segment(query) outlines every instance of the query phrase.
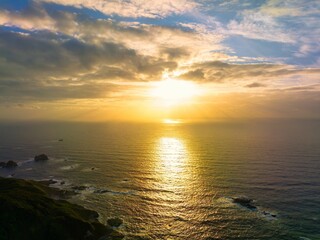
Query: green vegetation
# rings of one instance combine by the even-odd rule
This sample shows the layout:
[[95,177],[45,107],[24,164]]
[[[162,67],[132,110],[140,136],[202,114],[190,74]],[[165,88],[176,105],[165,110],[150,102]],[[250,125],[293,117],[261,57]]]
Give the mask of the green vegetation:
[[48,187],[41,183],[29,180],[0,178],[0,240],[32,239],[35,240],[41,239],[54,240],[59,239],[70,240],[89,239],[87,240],[96,239],[122,239],[123,235],[109,227],[102,224],[97,220],[98,214],[94,211],[86,209],[84,207],[70,203],[64,200],[56,200],[51,197],[57,197],[58,191]]

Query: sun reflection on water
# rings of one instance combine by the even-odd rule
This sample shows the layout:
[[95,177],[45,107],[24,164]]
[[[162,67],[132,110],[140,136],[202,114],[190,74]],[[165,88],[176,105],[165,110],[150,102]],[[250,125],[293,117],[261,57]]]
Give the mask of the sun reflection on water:
[[[161,225],[166,227],[164,231],[175,239],[195,239],[195,234],[200,228],[204,232],[203,240],[211,235],[206,232],[211,228],[198,223],[205,222],[208,218],[207,212],[200,210],[204,206],[211,206],[212,202],[212,195],[207,194],[200,185],[199,177],[199,173],[197,169],[198,159],[194,154],[192,145],[186,135],[181,134],[177,131],[165,132],[165,136],[158,138],[156,153],[157,153],[156,174],[157,184],[154,186],[159,190],[151,195],[157,203],[156,207],[152,208],[152,212],[156,217],[161,216],[162,220]],[[214,219],[214,216],[210,216],[210,219]],[[180,238],[175,236],[184,236]],[[161,232],[159,236],[164,233]]]
[[167,177],[173,177],[177,174],[183,172],[185,169],[186,162],[188,158],[187,150],[183,142],[177,138],[169,137],[162,137],[159,142],[159,146],[158,153],[161,161],[161,165],[163,169],[163,171]]
[[190,186],[191,177],[192,171],[191,172],[189,161],[190,161],[187,146],[183,140],[179,138],[175,137],[161,137],[158,142],[157,150],[158,162],[156,166],[157,170],[157,174],[159,178],[159,187],[165,191],[172,191],[174,194],[167,195],[167,200],[176,200],[180,199],[185,193]]

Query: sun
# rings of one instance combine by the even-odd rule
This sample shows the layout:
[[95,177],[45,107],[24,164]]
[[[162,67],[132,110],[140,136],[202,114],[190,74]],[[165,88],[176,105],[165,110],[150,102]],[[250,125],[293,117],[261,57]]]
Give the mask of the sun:
[[182,122],[180,120],[174,119],[163,119],[163,123],[165,124],[176,125],[174,124],[179,124]]
[[190,101],[191,100],[197,95],[200,93],[198,86],[194,83],[190,81],[177,80],[168,78],[168,79],[160,81],[155,84],[151,90],[151,96],[161,103],[166,106],[169,106],[183,104]]

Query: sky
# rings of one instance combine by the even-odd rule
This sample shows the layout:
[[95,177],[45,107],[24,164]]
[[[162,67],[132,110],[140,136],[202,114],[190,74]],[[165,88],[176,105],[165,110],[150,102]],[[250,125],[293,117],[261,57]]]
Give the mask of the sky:
[[154,1],[130,0],[0,0],[0,120],[7,121],[44,120],[71,121],[157,121],[164,119],[181,119],[185,121],[209,121],[219,119],[302,118],[320,119],[320,3],[316,0],[174,0],[160,0]]

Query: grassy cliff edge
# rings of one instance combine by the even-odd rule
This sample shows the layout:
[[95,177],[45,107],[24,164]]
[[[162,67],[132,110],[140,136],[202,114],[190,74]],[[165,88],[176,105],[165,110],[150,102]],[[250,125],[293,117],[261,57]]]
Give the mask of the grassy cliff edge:
[[0,240],[31,239],[35,240],[39,239],[64,239],[69,240],[78,239],[86,239],[90,240],[97,239],[122,239],[123,235],[109,227],[102,224],[97,220],[98,214],[94,211],[90,210],[78,205],[70,203],[64,200],[56,200],[52,198],[56,191],[49,187],[39,182],[28,180],[5,178],[0,178]]

